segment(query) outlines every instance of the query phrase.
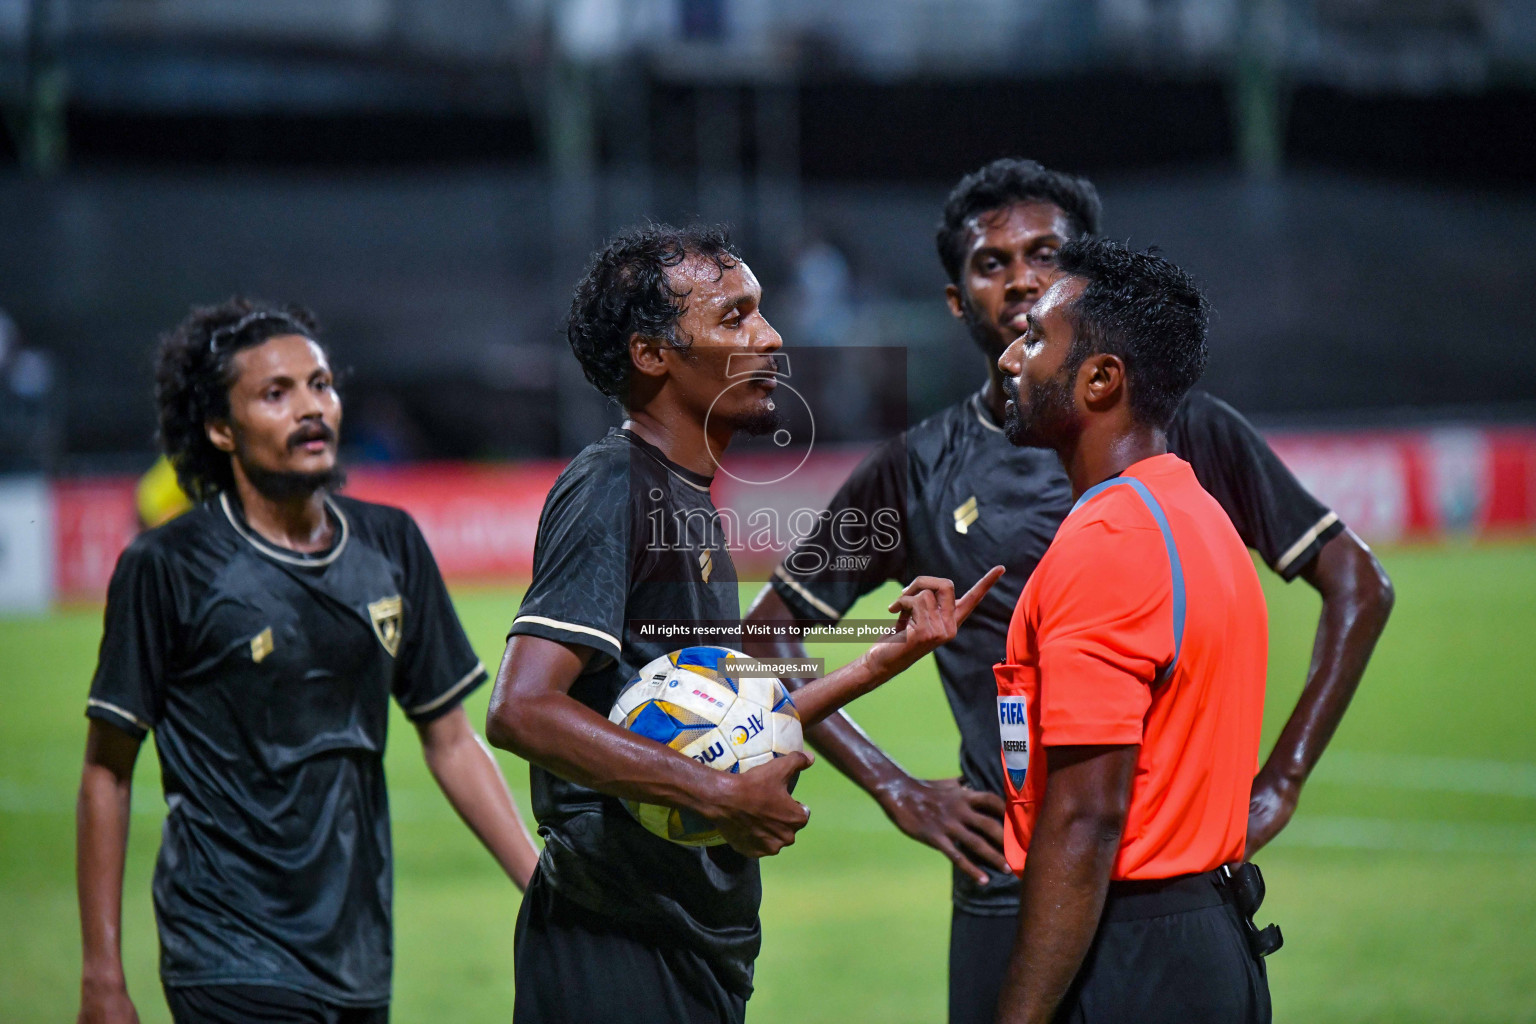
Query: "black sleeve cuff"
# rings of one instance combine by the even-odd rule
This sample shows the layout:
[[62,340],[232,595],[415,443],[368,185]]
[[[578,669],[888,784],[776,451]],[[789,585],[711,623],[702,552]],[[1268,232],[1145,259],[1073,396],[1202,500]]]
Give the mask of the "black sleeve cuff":
[[561,620],[550,617],[529,614],[517,616],[509,630],[508,637],[519,635],[535,636],[568,645],[577,645],[591,648],[614,660],[618,660],[621,654],[621,639],[604,630],[581,623]]
[[473,668],[440,694],[432,699],[411,707],[401,707],[405,714],[416,724],[426,724],[459,706],[465,698],[489,678],[483,663],[477,661]]
[[785,572],[782,565],[774,570],[769,583],[778,595],[798,618],[806,621],[835,622],[841,619],[843,613],[815,593],[807,584],[795,579]]
[[1335,512],[1329,511],[1313,526],[1296,540],[1271,566],[1286,582],[1292,581],[1316,558],[1322,547],[1346,528]]
[[152,724],[138,717],[128,710],[110,702],[94,698],[89,698],[85,712],[87,717],[105,722],[140,740],[146,737],[153,728]]

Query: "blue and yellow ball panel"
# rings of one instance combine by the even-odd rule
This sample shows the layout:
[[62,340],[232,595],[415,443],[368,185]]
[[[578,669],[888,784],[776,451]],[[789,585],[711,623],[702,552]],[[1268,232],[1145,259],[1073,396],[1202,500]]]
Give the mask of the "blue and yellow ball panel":
[[714,724],[689,710],[662,700],[650,700],[632,712],[622,724],[626,729],[671,747],[680,748],[687,745],[699,732],[706,732],[714,728]]
[[692,846],[717,846],[726,842],[712,823],[693,812],[669,807],[626,801],[627,808],[647,830],[672,842]]
[[707,677],[727,687],[733,692],[738,692],[737,678],[731,673],[729,662],[734,659],[739,660],[745,656],[726,648],[707,646],[695,646],[672,653],[666,657],[675,668],[685,669]]
[[[800,723],[793,701],[778,678],[736,674],[732,661],[750,661],[747,656],[722,647],[702,646],[683,649],[653,660],[620,692],[609,714],[610,721],[630,731],[663,744],[716,770],[740,773],[803,747]],[[711,822],[689,810],[625,800],[624,804],[646,830],[676,844],[699,846],[719,845],[725,841]]]
[[667,656],[675,667],[703,667],[713,672],[718,672],[721,663],[729,659],[734,653],[727,648],[704,646],[698,646],[683,649]]

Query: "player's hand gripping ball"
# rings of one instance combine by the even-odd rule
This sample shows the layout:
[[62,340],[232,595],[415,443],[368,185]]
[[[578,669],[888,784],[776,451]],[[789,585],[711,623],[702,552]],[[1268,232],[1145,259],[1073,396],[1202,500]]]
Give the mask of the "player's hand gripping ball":
[[[777,677],[740,674],[732,670],[732,662],[752,661],[747,655],[723,647],[699,646],[684,649],[653,660],[620,693],[608,717],[615,724],[668,746],[716,770],[739,773],[803,748],[801,720],[788,692]],[[625,800],[627,808],[648,831],[673,842],[693,846],[714,846],[725,841],[711,822],[688,810]]]

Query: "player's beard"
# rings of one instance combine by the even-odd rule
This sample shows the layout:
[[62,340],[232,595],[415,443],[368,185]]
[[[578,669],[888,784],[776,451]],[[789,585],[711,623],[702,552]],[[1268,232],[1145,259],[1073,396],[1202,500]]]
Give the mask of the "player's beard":
[[738,417],[733,424],[734,431],[752,437],[767,435],[777,431],[784,421],[783,415],[773,400],[769,398],[753,410]]
[[346,477],[344,468],[337,462],[325,471],[308,472],[273,470],[242,462],[242,470],[254,489],[265,498],[274,502],[284,502],[298,498],[306,498],[320,491],[334,492],[344,486]]
[[[346,474],[338,459],[327,470],[315,471],[272,470],[262,466],[249,457],[242,434],[236,430],[234,437],[236,446],[234,457],[239,461],[241,470],[254,489],[266,499],[273,502],[285,502],[310,496],[321,490],[332,492],[344,487]],[[335,432],[330,432],[333,442]],[[290,448],[294,446],[290,438]]]
[[1014,446],[1058,449],[1077,432],[1077,420],[1070,381],[1075,377],[1075,370],[1071,373],[1064,372],[1042,383],[1030,382],[1028,404],[1021,402],[1017,379],[1008,375],[1002,378],[1002,390],[1013,405],[1005,407],[1004,435]]
[[769,365],[742,373],[732,373],[732,358],[747,355],[739,351],[700,350],[696,345],[681,350],[684,359],[720,379],[720,389],[703,417],[706,433],[712,421],[716,424],[728,424],[732,433],[756,437],[773,433],[783,425],[783,416],[770,392],[745,410],[731,411],[729,402],[724,401],[730,392],[741,387],[752,388],[752,380],[768,375],[782,373],[782,362],[777,355],[769,356]]
[[961,292],[961,303],[962,321],[969,336],[986,357],[991,365],[995,365],[1013,339],[1009,332],[1002,329],[988,319],[973,303],[969,294],[962,287]]

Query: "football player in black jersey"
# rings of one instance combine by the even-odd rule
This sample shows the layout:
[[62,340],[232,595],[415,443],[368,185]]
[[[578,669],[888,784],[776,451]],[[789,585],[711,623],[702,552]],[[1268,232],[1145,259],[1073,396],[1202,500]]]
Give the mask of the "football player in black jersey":
[[168,809],[153,887],[166,998],[176,1022],[367,1022],[387,1020],[391,988],[392,861],[383,756],[391,696],[416,726],[428,767],[450,802],[519,888],[525,887],[538,855],[495,762],[468,722],[460,702],[487,677],[462,629],[427,544],[406,512],[342,497],[336,447],[342,412],[328,360],[308,312],[237,299],[193,312],[160,346],[157,369],[160,438],[184,490],[201,504],[179,518],[140,535],[119,558],[109,589],[99,661],[87,704],[89,731],[78,808],[78,885],[83,934],[82,1022],[134,1022],[120,951],[121,898],[133,768],[144,738],[153,731]]
[[[748,613],[748,621],[836,621],[863,594],[890,579],[904,581],[917,573],[964,579],[975,567],[1001,562],[1010,570],[953,641],[935,652],[939,675],[961,733],[961,777],[925,781],[906,774],[845,715],[836,715],[807,736],[814,747],[875,798],[901,831],[942,851],[955,865],[950,961],[951,1024],[992,1019],[1017,921],[1018,883],[1007,869],[1000,849],[1003,782],[992,666],[1002,655],[1009,612],[1072,502],[1064,473],[1051,452],[1009,446],[1002,433],[1004,401],[997,358],[1025,329],[1025,316],[1056,277],[1055,252],[1067,241],[1097,232],[1101,205],[1091,182],[1023,160],[1003,158],[962,179],[947,199],[937,236],[947,304],[981,350],[989,376],[981,390],[873,451],[835,495],[821,524],[781,564]],[[1391,583],[1365,544],[1302,487],[1252,427],[1229,406],[1204,393],[1191,393],[1169,426],[1169,449],[1190,462],[1201,484],[1217,498],[1244,539],[1285,581],[1301,576],[1321,594],[1322,611],[1304,692],[1253,786],[1248,842],[1249,855],[1273,838],[1294,813],[1300,791],[1347,708],[1392,605]],[[900,511],[903,526],[898,546],[867,544],[848,523],[869,522],[881,507]],[[835,572],[828,557],[854,546],[870,556],[862,572]],[[797,642],[750,642],[747,652],[764,656],[804,656]],[[842,509],[862,509],[862,516],[840,517]]]
[[[787,785],[811,760],[798,752],[737,775],[717,771],[606,718],[622,687],[648,662],[686,644],[644,633],[637,619],[723,624],[740,629],[737,577],[710,494],[711,475],[734,433],[773,430],[774,357],[782,342],[762,312],[759,282],[721,231],[651,226],[624,234],[595,255],[575,293],[567,323],[569,341],[590,382],[625,410],[625,423],[582,451],[561,474],[540,513],[532,581],[510,630],[487,721],[487,738],[532,762],[533,809],[546,844],[518,916],[515,947],[515,1022],[729,1022],[742,1020],[760,944],[758,859],[790,844],[809,816]],[[918,578],[894,604],[904,638],[875,645],[851,666],[802,687],[795,700],[806,725],[889,678],[950,637],[1002,571],[997,567],[958,600],[948,580]],[[727,846],[678,846],[643,829],[620,800],[669,805],[717,824]],[[739,649],[739,631],[710,641]]]

